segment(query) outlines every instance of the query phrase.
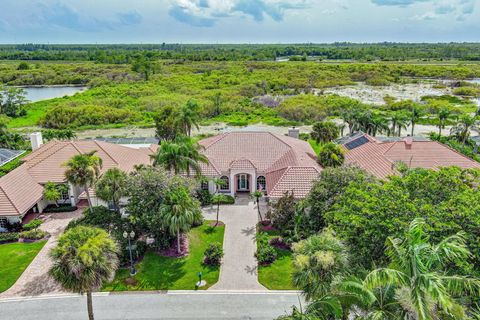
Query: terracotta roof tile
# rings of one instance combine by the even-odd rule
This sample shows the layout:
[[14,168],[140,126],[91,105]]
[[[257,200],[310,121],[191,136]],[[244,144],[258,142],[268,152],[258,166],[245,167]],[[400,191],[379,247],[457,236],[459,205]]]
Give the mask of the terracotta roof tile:
[[256,170],[257,176],[265,175],[267,182],[267,195],[273,192],[277,195],[292,190],[291,186],[298,191],[295,195],[303,198],[311,187],[311,175],[317,177],[321,167],[316,163],[314,152],[309,144],[305,141],[268,132],[230,132],[202,140],[198,142],[206,148],[202,151],[209,160],[210,166],[202,166],[202,174],[216,176],[220,174],[229,174],[230,170]]
[[364,135],[369,138],[369,142],[348,151],[346,155],[346,163],[355,164],[376,176],[379,178],[384,178],[390,175],[398,173],[394,168],[396,163],[402,162],[412,168],[436,168],[450,166],[457,166],[463,168],[480,168],[480,163],[479,163],[436,141],[417,141],[410,139],[404,141],[386,142],[376,141],[374,138]]

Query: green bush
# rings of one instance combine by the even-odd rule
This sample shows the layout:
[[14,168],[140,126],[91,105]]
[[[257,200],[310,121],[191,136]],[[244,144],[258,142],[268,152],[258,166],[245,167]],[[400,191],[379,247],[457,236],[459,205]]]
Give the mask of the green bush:
[[19,233],[15,232],[0,232],[0,243],[13,242],[14,242],[18,241],[19,237]]
[[92,211],[88,208],[85,209],[81,218],[72,221],[68,224],[67,229],[69,229],[79,225],[93,226],[109,230],[112,225],[116,225],[121,221],[121,217],[116,211],[110,210],[103,206],[97,206],[92,208]]
[[222,246],[220,243],[216,242],[217,243],[211,243],[207,248],[205,251],[204,256],[204,264],[214,266],[218,266],[221,264],[221,260],[224,254]]
[[255,255],[259,264],[264,265],[273,263],[275,261],[277,257],[277,253],[275,249],[272,245],[268,244],[263,244],[259,246]]
[[38,229],[32,229],[34,230],[24,231],[19,234],[19,237],[24,239],[31,240],[39,240],[45,238],[48,234],[48,233],[42,230]]
[[202,206],[206,206],[212,204],[212,194],[207,190],[197,190],[196,193],[195,197],[199,200]]
[[38,228],[43,222],[42,220],[38,219],[34,219],[28,223],[23,225],[23,230],[25,231],[29,231]]
[[222,199],[222,201],[220,201],[220,204],[234,204],[235,202],[235,198],[233,196],[229,195],[224,195]]
[[50,205],[44,209],[43,212],[46,213],[52,213],[65,212],[69,212],[76,211],[78,208],[76,206],[66,205],[61,205],[58,207],[54,205]]

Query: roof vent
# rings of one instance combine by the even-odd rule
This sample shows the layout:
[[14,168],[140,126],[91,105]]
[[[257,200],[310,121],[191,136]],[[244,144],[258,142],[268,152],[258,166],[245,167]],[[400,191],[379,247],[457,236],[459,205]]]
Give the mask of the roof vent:
[[298,129],[294,127],[293,127],[288,130],[288,136],[294,138],[299,139],[299,129]]
[[39,148],[40,148],[41,145],[43,145],[43,141],[42,134],[41,132],[35,132],[31,134],[30,135],[30,139],[31,143],[32,151],[34,151]]

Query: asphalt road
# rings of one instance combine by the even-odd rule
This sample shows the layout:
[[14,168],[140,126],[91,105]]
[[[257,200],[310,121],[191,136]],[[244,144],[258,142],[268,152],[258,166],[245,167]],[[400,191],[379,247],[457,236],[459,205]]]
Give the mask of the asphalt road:
[[[100,293],[95,295],[93,300],[95,320],[110,319],[245,319],[273,319],[290,311],[293,305],[299,305],[299,298],[296,292],[243,293],[201,292],[196,293],[186,292],[171,292],[167,293],[104,294]],[[74,295],[63,295],[58,296],[10,299],[0,300],[0,319],[4,320],[52,320],[87,319],[86,304],[86,297]]]

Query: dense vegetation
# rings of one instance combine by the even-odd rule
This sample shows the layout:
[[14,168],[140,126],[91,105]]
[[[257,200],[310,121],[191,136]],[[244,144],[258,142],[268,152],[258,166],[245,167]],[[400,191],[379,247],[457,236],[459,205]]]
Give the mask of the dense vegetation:
[[[353,99],[332,95],[322,95],[322,88],[354,84],[358,81],[386,84],[418,81],[414,78],[464,79],[480,77],[480,64],[452,64],[448,65],[371,63],[328,64],[311,62],[290,62],[286,63],[245,61],[241,62],[195,62],[171,60],[147,62],[117,65],[87,62],[72,62],[66,63],[50,62],[28,63],[29,67],[19,68],[19,63],[7,62],[0,64],[0,82],[10,85],[83,84],[92,87],[83,94],[32,103],[22,108],[23,113],[10,121],[9,127],[15,128],[39,125],[48,128],[62,129],[67,128],[115,127],[128,125],[153,126],[155,116],[165,106],[179,107],[191,100],[198,104],[203,124],[215,122],[224,122],[234,125],[244,125],[256,122],[262,122],[272,125],[292,125],[296,123],[311,123],[329,116],[338,116],[342,111],[359,109],[372,110],[385,116],[391,116],[387,112],[408,109],[410,104],[391,100],[386,101],[386,106],[370,106]],[[426,98],[422,105],[426,116],[423,120],[429,123],[435,122],[434,117],[427,116],[443,105],[459,112],[475,112],[475,105],[469,102],[470,96],[463,96],[465,89],[459,98],[440,99]],[[465,88],[475,97],[477,88],[463,83],[455,83],[456,89]]]
[[389,43],[367,44],[343,43],[321,44],[243,44],[168,44],[161,44],[73,45],[26,44],[16,45],[0,45],[0,59],[19,60],[70,60],[93,61],[105,63],[126,63],[141,56],[158,59],[181,59],[197,61],[256,60],[273,60],[279,57],[293,57],[293,60],[301,60],[305,57],[310,56],[318,59],[341,60],[370,60],[399,61],[412,59],[433,60],[448,60],[452,59],[478,61],[480,57],[479,51],[480,47],[479,43],[440,43],[434,44],[418,43]]

